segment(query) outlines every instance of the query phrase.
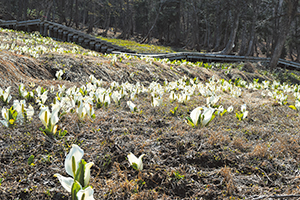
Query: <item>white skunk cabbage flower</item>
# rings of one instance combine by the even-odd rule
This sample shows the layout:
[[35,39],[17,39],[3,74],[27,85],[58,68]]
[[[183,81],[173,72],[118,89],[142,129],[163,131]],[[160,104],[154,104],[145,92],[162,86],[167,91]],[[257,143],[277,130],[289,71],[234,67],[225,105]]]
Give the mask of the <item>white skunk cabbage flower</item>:
[[155,97],[152,95],[151,98],[151,106],[154,107],[162,105],[163,101],[162,97],[161,96]]
[[[73,144],[71,149],[69,153],[70,154],[67,154],[65,161],[65,169],[68,174],[74,178],[75,176],[76,171],[78,168],[79,163],[81,160],[84,154],[84,151],[77,145]],[[75,166],[72,166],[72,159],[75,159]]]
[[175,91],[171,91],[170,94],[169,98],[171,101],[175,101],[177,99],[177,95],[173,92]]
[[37,90],[37,94],[38,96],[36,98],[36,102],[40,105],[45,104],[46,101],[48,98],[47,94],[48,96],[48,91],[44,91],[42,94],[43,89],[39,88],[41,89]]
[[54,93],[55,91],[55,86],[51,85],[50,88],[50,93]]
[[62,186],[66,189],[67,192],[71,193],[71,189],[74,182],[74,179],[70,177],[65,177],[57,173],[58,174],[54,174],[54,177],[57,177]]
[[229,113],[233,111],[233,109],[234,109],[232,105],[231,106],[227,108],[227,112],[229,112]]
[[57,80],[62,80],[62,75],[64,74],[64,70],[59,70],[58,72],[57,70],[55,75],[57,78]]
[[81,200],[84,195],[84,200],[94,200],[93,195],[94,191],[91,186],[88,187],[83,190],[84,189],[82,189],[77,192],[77,196],[78,200]]
[[26,110],[27,116],[27,117],[30,121],[31,120],[33,115],[34,115],[34,109],[30,104]]
[[58,92],[61,93],[65,92],[66,88],[65,85],[58,85]]
[[127,104],[131,111],[132,112],[136,111],[137,109],[136,105],[132,102],[131,101],[127,101]]
[[296,100],[295,105],[296,108],[299,112],[300,108],[300,102]]
[[183,103],[183,104],[190,100],[190,95],[189,95],[185,93],[181,93],[183,94],[178,94],[178,101],[179,103]]
[[71,110],[71,109],[75,108],[76,105],[74,99],[67,97],[62,97],[61,99],[61,103],[60,103],[62,110],[66,112],[70,112]]
[[242,104],[244,105],[241,105],[241,110],[242,112],[246,111],[246,104]]
[[2,115],[2,116],[4,119],[5,120],[0,120],[0,121],[5,127],[9,127],[9,109],[8,109],[4,107],[3,107],[1,111]]
[[13,97],[9,94],[11,89],[11,86],[10,86],[5,89],[7,90],[2,90],[0,87],[0,100],[1,98],[3,102],[7,104],[12,98]]
[[27,109],[26,106],[26,101],[24,100],[18,101],[20,100],[14,100],[13,102],[13,106],[14,110],[16,110],[18,114],[17,116],[17,120],[22,124],[25,120],[31,120],[34,113],[34,110],[32,106],[30,104]]
[[[58,178],[63,187],[69,192],[71,192],[71,189],[74,182],[75,176],[77,175],[79,167],[79,164],[82,160],[83,154],[84,156],[84,151],[77,145],[73,144],[71,149],[69,153],[66,157],[65,162],[65,169],[68,174],[74,178],[66,177],[65,177],[59,174],[54,174],[54,176]],[[83,187],[85,187],[89,184],[90,176],[90,169],[94,163],[92,162],[87,163],[83,162],[84,164],[84,182]]]
[[130,96],[131,100],[133,101],[137,99],[137,92],[135,91],[133,91]]
[[118,91],[114,91],[111,96],[116,105],[119,105],[121,97],[122,97],[121,93]]
[[79,104],[78,107],[76,109],[77,114],[80,119],[83,120],[84,120],[86,116],[93,118],[95,117],[94,114],[94,109],[91,101],[88,100],[84,101],[83,102],[82,100],[77,103]]
[[48,107],[46,106],[43,107],[41,107],[41,110],[39,114],[39,117],[45,127],[45,129],[49,129],[47,130],[54,134],[55,134],[57,130],[57,125],[55,125],[59,120],[58,114],[60,107],[52,107],[52,113],[50,112]]
[[243,104],[241,107],[241,111],[243,114],[243,119],[245,119],[247,117],[248,113],[249,112],[245,109],[247,109],[246,104]]
[[138,170],[142,170],[143,168],[142,158],[146,155],[144,154],[140,155],[138,159],[134,154],[130,152],[127,156],[129,162],[132,167],[133,165],[135,169],[136,168]]
[[196,107],[191,113],[189,118],[188,119],[192,125],[196,127],[196,126],[200,125],[201,126],[207,126],[210,121],[214,118],[214,114],[213,116],[215,110],[214,108],[200,107]]
[[207,104],[208,106],[212,106],[217,105],[215,104],[219,101],[220,97],[218,96],[210,96],[212,97],[208,97],[207,100]]
[[216,109],[217,111],[217,115],[220,115],[220,113],[222,117],[222,114],[225,110],[223,106],[221,105],[222,106],[218,106],[220,107]]
[[19,86],[19,95],[23,98],[25,98],[28,93],[26,89],[25,88],[24,84],[22,82]]

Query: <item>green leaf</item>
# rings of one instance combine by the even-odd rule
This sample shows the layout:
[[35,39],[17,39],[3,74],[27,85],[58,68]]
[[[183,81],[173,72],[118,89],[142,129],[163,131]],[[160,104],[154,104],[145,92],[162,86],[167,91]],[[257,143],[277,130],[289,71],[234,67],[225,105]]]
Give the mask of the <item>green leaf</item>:
[[224,111],[219,115],[222,116],[227,112],[227,111],[225,108]]
[[291,105],[289,107],[295,110],[297,110],[297,108],[295,106]]
[[172,110],[169,111],[174,115],[175,115],[178,108],[179,107],[176,107]]
[[59,130],[58,134],[59,136],[59,138],[63,138],[67,133],[67,130],[61,131],[63,130]]
[[213,114],[210,120],[205,126],[208,126],[213,119],[215,118],[216,114],[217,110],[215,113],[215,114]]
[[241,121],[243,116],[243,113],[238,114],[240,113],[236,113],[236,116],[239,121]]
[[80,185],[84,186],[84,182],[85,166],[86,162],[82,159],[79,163],[79,165],[77,169],[76,175],[75,176],[75,180],[79,182],[80,184]]
[[81,186],[79,182],[76,180],[75,179],[71,189],[71,199],[74,200],[78,200],[77,195],[78,191],[81,190]]
[[75,158],[76,157],[72,156],[72,169],[73,175],[76,175],[76,165]]
[[191,118],[190,117],[186,117],[187,120],[189,124],[193,127],[195,127],[195,126]]
[[132,163],[131,167],[132,166],[135,170],[138,170],[138,165],[136,163]]
[[198,118],[196,126],[199,125],[202,127],[202,123],[204,119],[204,115],[202,114],[200,114],[199,118]]
[[28,161],[28,165],[31,165],[34,161],[34,155],[31,155],[28,159],[27,163]]

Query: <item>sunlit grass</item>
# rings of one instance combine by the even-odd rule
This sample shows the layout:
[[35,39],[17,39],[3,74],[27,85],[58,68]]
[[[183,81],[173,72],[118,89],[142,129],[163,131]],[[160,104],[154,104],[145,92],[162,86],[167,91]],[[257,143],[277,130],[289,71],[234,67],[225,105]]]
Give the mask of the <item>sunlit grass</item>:
[[175,53],[175,51],[170,47],[161,46],[155,45],[144,44],[140,44],[134,41],[126,40],[112,38],[98,37],[101,39],[111,43],[115,45],[121,46],[134,51],[138,53]]

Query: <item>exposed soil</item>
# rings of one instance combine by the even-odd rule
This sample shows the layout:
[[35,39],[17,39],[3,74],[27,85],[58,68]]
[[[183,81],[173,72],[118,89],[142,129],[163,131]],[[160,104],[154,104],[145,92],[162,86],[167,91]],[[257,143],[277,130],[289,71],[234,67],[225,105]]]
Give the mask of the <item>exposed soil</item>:
[[[0,127],[0,199],[71,199],[69,195],[54,176],[56,172],[68,177],[64,169],[64,160],[72,144],[78,144],[85,151],[84,158],[87,162],[94,162],[91,172],[91,184],[95,192],[94,199],[242,199],[263,199],[275,195],[286,195],[290,199],[297,199],[299,194],[300,117],[298,112],[288,107],[295,102],[292,98],[286,105],[279,105],[269,98],[263,98],[260,91],[243,89],[242,97],[234,98],[224,92],[219,103],[226,108],[233,104],[236,112],[244,102],[250,115],[244,120],[239,122],[234,113],[226,113],[223,117],[218,116],[205,128],[193,128],[184,120],[195,107],[205,105],[206,98],[202,96],[195,96],[186,104],[172,103],[165,97],[163,106],[156,108],[150,106],[150,95],[141,95],[135,101],[141,112],[131,113],[126,104],[127,99],[122,100],[120,106],[111,105],[107,108],[95,109],[96,118],[92,120],[80,121],[76,114],[68,114],[59,121],[59,129],[68,131],[67,135],[61,139],[48,137],[38,129],[44,126],[38,118],[38,106],[31,102],[36,111],[33,120],[29,123],[11,128]],[[178,66],[155,61],[151,63],[137,59],[118,59],[115,63],[111,58],[66,54],[45,54],[37,59],[23,55],[18,55],[8,51],[0,51],[0,88],[5,88],[12,85],[13,99],[20,99],[17,92],[19,83],[24,83],[27,89],[31,90],[39,85],[47,88],[52,85],[64,85],[68,88],[74,85],[79,87],[89,81],[90,74],[103,81],[103,86],[107,87],[113,81],[134,83],[139,82],[147,86],[153,81],[162,84],[166,81],[175,81],[183,77],[197,78],[204,83],[212,77],[225,80],[241,78],[251,83],[253,79],[270,80],[274,78],[261,74],[261,65],[246,66],[243,71],[235,67],[229,71],[225,69],[207,69],[202,67]],[[126,157],[129,152],[139,155],[146,154],[143,159],[144,169],[138,172],[131,167]],[[62,81],[55,80],[55,72],[60,69],[67,69]],[[28,166],[28,158],[34,154],[34,163]],[[169,111],[178,105],[178,112],[174,115]],[[1,100],[0,108],[6,105]],[[46,103],[51,104],[51,97]]]

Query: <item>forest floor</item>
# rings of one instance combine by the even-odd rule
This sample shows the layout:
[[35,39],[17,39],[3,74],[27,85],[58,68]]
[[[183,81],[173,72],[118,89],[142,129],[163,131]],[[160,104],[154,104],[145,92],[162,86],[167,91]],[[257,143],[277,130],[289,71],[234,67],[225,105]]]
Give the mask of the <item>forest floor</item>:
[[[58,122],[59,130],[68,132],[65,136],[60,138],[46,136],[40,129],[44,126],[38,117],[38,105],[34,102],[28,102],[35,108],[35,115],[30,122],[22,125],[18,124],[11,128],[0,126],[0,199],[70,199],[70,195],[53,175],[57,173],[68,176],[64,169],[64,160],[73,143],[79,145],[84,151],[84,159],[88,162],[93,162],[90,184],[94,190],[94,199],[268,199],[282,194],[291,199],[300,198],[300,155],[300,113],[288,107],[295,104],[295,100],[290,94],[285,105],[281,105],[273,99],[263,95],[261,90],[242,88],[242,95],[234,98],[227,92],[222,93],[219,104],[226,108],[232,105],[235,111],[217,117],[206,127],[191,127],[185,119],[195,107],[206,105],[206,96],[194,95],[191,100],[183,104],[176,102],[170,103],[169,96],[164,96],[163,103],[160,107],[151,107],[151,96],[146,93],[138,96],[133,102],[138,105],[138,112],[131,112],[126,103],[130,98],[122,99],[119,106],[111,104],[107,107],[95,108],[95,119],[80,120],[75,113],[69,113]],[[240,78],[250,83],[259,78],[259,82],[279,80],[299,84],[299,72],[286,71],[278,69],[274,74],[268,73],[262,64],[228,64],[231,68],[214,67],[210,68],[192,67],[187,64],[178,65],[161,61],[149,61],[136,58],[124,58],[115,60],[111,57],[66,53],[44,53],[36,58],[1,49],[0,54],[0,87],[4,89],[11,86],[12,99],[8,106],[0,100],[0,108],[10,106],[15,99],[21,99],[18,94],[18,87],[22,82],[28,91],[40,86],[49,89],[50,86],[64,85],[68,88],[75,86],[79,87],[88,83],[90,74],[103,81],[103,87],[109,88],[112,82],[135,84],[139,82],[147,88],[153,81],[164,85],[164,81],[173,82],[185,77],[193,79],[198,78],[199,82],[206,84],[212,79],[236,80]],[[131,152],[138,156],[145,153],[143,160],[144,169],[140,171],[133,170],[126,157]],[[243,121],[236,118],[242,104],[246,104],[249,114]],[[60,69],[66,69],[63,80],[55,80],[55,73]],[[54,94],[45,102],[49,105],[53,100]],[[175,113],[169,112],[175,107],[179,108]]]

